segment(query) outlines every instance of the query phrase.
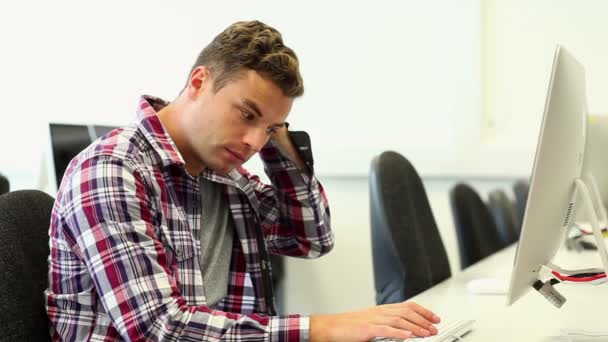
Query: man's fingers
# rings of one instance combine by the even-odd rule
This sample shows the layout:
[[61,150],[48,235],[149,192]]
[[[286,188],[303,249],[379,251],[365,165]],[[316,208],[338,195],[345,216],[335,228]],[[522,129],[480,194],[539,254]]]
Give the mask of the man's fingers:
[[414,302],[408,302],[408,305],[415,311],[419,314],[424,317],[428,320],[434,323],[439,323],[440,321],[439,317],[433,313],[433,312],[418,304]]
[[402,302],[400,303],[390,304],[382,306],[388,309],[398,309],[402,310],[408,308],[416,312],[432,323],[440,323],[440,318],[431,311],[420,305],[414,302]]
[[396,339],[406,339],[412,337],[412,332],[401,329],[399,329],[385,325],[374,325],[371,329],[371,335],[369,339],[376,337],[380,337]]
[[432,321],[428,320],[417,312],[411,309],[407,308],[406,309],[402,309],[397,312],[398,315],[404,319],[422,328],[426,329],[430,331],[433,328]]
[[437,329],[431,326],[430,325],[431,329],[428,329],[401,317],[395,316],[379,316],[372,320],[372,324],[383,326],[388,326],[392,328],[410,331],[417,336],[428,336],[436,333]]
[[434,335],[437,333],[437,329],[433,325],[432,321],[428,320],[416,311],[417,308],[413,308],[408,306],[393,306],[380,309],[380,316],[372,321],[375,323],[386,324],[399,328],[411,330],[418,336],[428,336],[427,331],[430,335]]

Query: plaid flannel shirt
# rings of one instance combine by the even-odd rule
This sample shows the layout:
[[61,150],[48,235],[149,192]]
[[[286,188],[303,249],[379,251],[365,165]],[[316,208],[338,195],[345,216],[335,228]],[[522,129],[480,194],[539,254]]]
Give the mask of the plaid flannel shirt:
[[235,236],[230,267],[228,295],[213,309],[207,308],[200,266],[200,221],[202,217],[198,179],[187,174],[183,159],[155,113],[168,103],[154,97],[141,97],[137,121],[131,126],[113,131],[84,150],[68,166],[53,208],[50,229],[49,283],[45,295],[53,340],[78,341],[205,341],[217,340],[238,341],[301,341],[309,339],[309,317],[297,315],[281,316],[265,316],[267,305],[264,299],[259,255],[254,233],[255,225],[261,226],[269,253],[309,258],[318,257],[330,251],[333,246],[327,199],[318,180],[303,173],[272,143],[266,145],[260,153],[272,185],[266,185],[240,167],[225,176],[206,170],[200,176],[225,184],[226,195],[235,226]]

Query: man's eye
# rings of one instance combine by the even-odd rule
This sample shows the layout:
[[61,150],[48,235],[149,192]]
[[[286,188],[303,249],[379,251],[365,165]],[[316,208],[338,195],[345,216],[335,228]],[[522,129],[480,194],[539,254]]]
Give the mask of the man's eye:
[[272,127],[268,127],[266,132],[270,135],[271,134],[273,134],[277,132],[277,129]]
[[241,110],[242,116],[245,120],[251,121],[256,117],[253,114],[247,111],[243,110]]

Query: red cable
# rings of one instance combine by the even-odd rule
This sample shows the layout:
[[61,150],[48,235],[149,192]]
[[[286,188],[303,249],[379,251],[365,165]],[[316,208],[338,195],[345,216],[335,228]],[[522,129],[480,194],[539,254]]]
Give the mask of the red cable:
[[599,279],[606,278],[606,274],[604,273],[589,277],[580,278],[568,276],[563,275],[555,271],[552,271],[552,274],[562,281],[581,282],[587,282]]

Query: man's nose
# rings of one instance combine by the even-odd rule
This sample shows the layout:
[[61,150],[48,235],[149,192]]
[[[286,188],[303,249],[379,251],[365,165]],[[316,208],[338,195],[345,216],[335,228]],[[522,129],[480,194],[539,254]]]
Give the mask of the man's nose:
[[246,134],[244,138],[244,143],[252,148],[255,152],[259,152],[264,145],[268,142],[269,136],[265,127],[256,127],[249,130]]

